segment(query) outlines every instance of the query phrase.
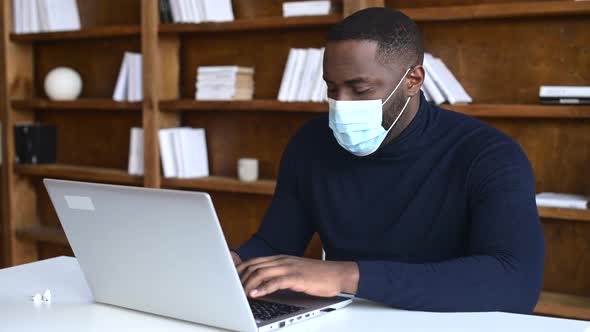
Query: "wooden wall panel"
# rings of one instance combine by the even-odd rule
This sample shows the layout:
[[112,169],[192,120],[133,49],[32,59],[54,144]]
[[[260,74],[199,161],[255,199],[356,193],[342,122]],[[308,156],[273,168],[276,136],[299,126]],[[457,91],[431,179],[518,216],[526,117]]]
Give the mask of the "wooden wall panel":
[[546,241],[546,258],[544,280],[544,289],[554,291],[586,296],[590,296],[590,284],[588,276],[590,276],[590,223],[544,220],[544,229]]
[[230,65],[251,66],[255,67],[255,98],[276,99],[288,54],[290,48],[324,47],[327,28],[304,29],[292,30],[252,31],[239,33],[231,32],[221,32],[214,34],[197,34],[185,37],[182,41],[181,56],[181,97],[194,99],[195,89],[196,70],[198,66],[217,65]]
[[[263,17],[282,16],[282,4],[288,1],[280,0],[233,0],[233,5],[234,15],[236,19],[254,19]],[[332,4],[331,13],[340,13],[342,9],[342,0],[331,0]]]
[[175,99],[179,98],[180,72],[180,64],[179,60],[180,46],[180,38],[176,35],[169,35],[165,36],[160,36],[158,41],[160,65],[158,66],[160,71],[160,76],[162,80],[158,87],[160,88],[159,95],[161,100]]
[[284,149],[290,139],[294,134],[307,120],[317,116],[312,114],[255,112],[245,112],[241,111],[227,112],[205,112],[186,113],[184,116],[183,125],[198,128],[206,128],[206,133],[209,155],[210,171],[212,175],[237,177],[237,159],[245,157],[257,158],[260,162],[260,178],[266,178],[275,179],[278,175],[279,163]]
[[358,11],[366,8],[377,7],[384,7],[386,1],[382,0],[344,0],[343,7],[343,16],[346,17]]
[[37,113],[36,121],[57,125],[57,162],[61,163],[90,166],[123,169],[127,170],[130,128],[134,126],[141,127],[142,125],[140,112],[122,112],[115,115],[116,111],[41,111]]
[[69,246],[55,245],[57,244],[39,243],[39,259],[47,259],[60,256],[69,256],[74,257],[73,252]]
[[[250,238],[258,229],[260,223],[271,201],[271,196],[253,195],[248,195],[228,193],[221,193],[213,192],[212,197],[223,230],[230,248],[237,248]],[[321,258],[321,243],[316,235],[312,240],[305,254],[306,257]]]
[[590,177],[588,176],[590,168],[590,120],[582,120],[512,119],[495,119],[487,121],[488,123],[504,132],[516,140],[524,150],[532,164],[535,173],[536,183],[536,191],[570,192],[590,195]]
[[140,24],[140,12],[141,0],[77,0],[82,27],[87,27],[111,25],[123,25]]
[[214,192],[210,193],[214,204],[227,241],[230,248],[235,248],[239,246],[251,237],[256,232],[261,221],[271,200],[271,196],[255,195],[249,195],[229,193]]
[[412,0],[385,0],[387,7],[394,8],[408,8],[431,7],[463,5],[493,4],[498,3],[516,3],[521,2],[526,4],[528,2],[551,1],[561,1],[566,2],[572,0],[422,0],[418,1]]
[[59,66],[71,67],[80,73],[83,83],[82,92],[80,98],[102,98],[111,99],[123,57],[125,51],[140,52],[141,47],[139,38],[130,38],[101,39],[70,41],[62,41],[58,43],[42,42],[35,44],[34,54],[35,62],[35,97],[47,98],[43,87],[46,74],[52,69]]
[[473,98],[475,103],[538,103],[539,85],[590,85],[590,47],[587,33],[590,29],[590,20],[586,17],[573,17],[571,18],[554,18],[511,20],[495,20],[441,23],[441,22],[420,23],[424,36],[426,49],[444,61]]
[[[450,22],[419,22],[425,34],[425,43],[427,50],[442,58],[457,76],[477,103],[536,103],[538,99],[538,87],[543,84],[584,85],[590,83],[590,48],[586,47],[584,31],[590,30],[590,22],[585,16],[573,17],[532,18],[516,19],[476,20]],[[398,8],[493,3],[507,3],[522,2],[525,7],[528,0],[517,1],[499,0],[473,1],[469,0],[425,1],[393,1],[389,0],[386,6]]]
[[40,224],[50,226],[58,226],[62,228],[55,210],[52,204],[48,193],[43,183],[42,179],[38,178],[32,178],[31,180],[38,194],[37,205],[37,209],[39,214],[39,218]]
[[[41,179],[34,179],[34,180],[38,195],[38,202],[37,200],[40,224],[47,226],[53,226],[62,229],[61,225],[51,202],[49,196]],[[66,245],[46,243],[39,243],[38,248],[38,252],[40,259],[46,259],[59,256],[75,256],[70,246]]]

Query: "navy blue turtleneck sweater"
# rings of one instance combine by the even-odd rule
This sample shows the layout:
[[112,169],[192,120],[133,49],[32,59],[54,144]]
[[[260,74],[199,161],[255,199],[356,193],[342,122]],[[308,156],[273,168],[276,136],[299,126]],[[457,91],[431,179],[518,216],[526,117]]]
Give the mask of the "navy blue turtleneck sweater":
[[242,259],[281,254],[301,256],[314,232],[318,232],[329,260],[358,262],[360,275],[357,296],[380,302],[396,308],[431,311],[499,311],[530,313],[537,302],[542,283],[544,252],[544,239],[534,199],[534,179],[529,161],[517,144],[501,132],[473,118],[428,104],[422,95],[418,113],[407,128],[396,138],[369,157],[359,158],[341,148],[333,136],[326,115],[310,121],[292,138],[283,155],[276,191],[258,232],[246,243],[236,250]]

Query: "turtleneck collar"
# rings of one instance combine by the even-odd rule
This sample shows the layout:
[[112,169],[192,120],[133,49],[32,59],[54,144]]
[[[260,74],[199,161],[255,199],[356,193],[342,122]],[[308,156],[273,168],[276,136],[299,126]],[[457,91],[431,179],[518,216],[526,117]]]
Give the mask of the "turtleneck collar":
[[437,108],[429,104],[426,100],[422,92],[420,92],[420,103],[418,111],[410,123],[400,134],[400,135],[387,144],[383,146],[373,154],[365,158],[368,159],[387,159],[400,157],[424,145],[424,136],[428,129],[432,124]]

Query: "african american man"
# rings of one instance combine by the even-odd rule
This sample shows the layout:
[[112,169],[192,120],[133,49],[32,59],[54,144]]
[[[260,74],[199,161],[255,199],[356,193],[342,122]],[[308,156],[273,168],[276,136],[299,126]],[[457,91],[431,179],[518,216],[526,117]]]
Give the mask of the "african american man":
[[[284,288],[321,297],[347,293],[399,308],[430,311],[497,311],[531,313],[538,299],[542,283],[544,255],[544,239],[535,203],[534,179],[529,161],[518,145],[503,133],[471,117],[439,108],[428,103],[420,90],[426,74],[422,65],[424,53],[422,35],[416,24],[402,13],[387,8],[369,8],[349,16],[330,30],[324,56],[324,78],[328,86],[329,114],[307,122],[292,138],[283,153],[275,195],[257,233],[232,254],[246,292],[254,299]],[[327,257],[326,261],[301,258],[312,235],[318,232]]]

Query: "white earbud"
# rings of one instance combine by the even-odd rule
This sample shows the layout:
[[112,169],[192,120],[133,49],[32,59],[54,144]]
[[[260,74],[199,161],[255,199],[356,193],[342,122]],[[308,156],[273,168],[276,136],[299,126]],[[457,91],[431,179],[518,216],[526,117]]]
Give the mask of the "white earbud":
[[37,304],[42,302],[42,296],[38,293],[35,294],[35,295],[31,297],[33,302]]
[[44,302],[49,304],[50,302],[51,304],[51,296],[52,298],[51,292],[48,288],[42,295],[38,293],[35,293],[31,298],[32,301],[36,304],[38,304]]
[[51,293],[49,289],[48,289],[43,293],[42,297],[43,301],[45,301],[47,303],[51,303]]

